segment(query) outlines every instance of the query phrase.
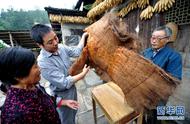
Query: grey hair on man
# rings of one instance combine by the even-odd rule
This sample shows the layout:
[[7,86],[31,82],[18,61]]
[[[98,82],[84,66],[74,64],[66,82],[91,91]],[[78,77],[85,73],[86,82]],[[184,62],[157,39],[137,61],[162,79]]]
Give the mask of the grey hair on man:
[[170,28],[166,26],[159,26],[161,27],[156,27],[158,28],[154,29],[153,33],[155,31],[159,31],[164,30],[164,31],[166,35],[166,37],[171,37],[172,33],[172,32],[171,28]]

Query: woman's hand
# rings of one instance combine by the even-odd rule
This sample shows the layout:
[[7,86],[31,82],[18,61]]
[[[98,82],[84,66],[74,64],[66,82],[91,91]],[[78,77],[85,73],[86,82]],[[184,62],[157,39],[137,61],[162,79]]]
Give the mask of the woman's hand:
[[73,100],[62,100],[61,106],[62,105],[63,105],[76,110],[79,108],[79,103],[77,101]]

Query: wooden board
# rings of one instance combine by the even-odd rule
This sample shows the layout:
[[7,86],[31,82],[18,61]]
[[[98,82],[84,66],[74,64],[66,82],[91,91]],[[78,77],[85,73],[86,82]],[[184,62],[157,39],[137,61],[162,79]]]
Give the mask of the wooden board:
[[122,91],[117,85],[112,82],[107,83],[96,87],[92,90],[92,96],[93,98],[98,104],[103,111],[105,115],[109,121],[110,123],[114,123],[125,122],[130,121],[130,120],[138,115],[134,110],[134,109],[129,106],[126,102],[124,98],[124,95]]

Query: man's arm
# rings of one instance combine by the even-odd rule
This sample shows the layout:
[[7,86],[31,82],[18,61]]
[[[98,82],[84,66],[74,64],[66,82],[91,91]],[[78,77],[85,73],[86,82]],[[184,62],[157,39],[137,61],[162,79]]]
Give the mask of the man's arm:
[[73,85],[74,81],[75,80],[71,77],[73,76],[67,76],[63,74],[64,73],[60,71],[58,67],[56,67],[53,65],[49,63],[46,63],[46,66],[40,66],[42,76],[47,80],[53,85],[59,88],[60,89],[64,89],[62,90],[68,89]]
[[81,79],[85,76],[89,69],[90,68],[85,65],[82,72],[76,75],[72,76],[69,75],[69,76],[64,75],[63,72],[61,72],[59,68],[55,66],[50,63],[47,63],[47,61],[44,67],[41,63],[41,66],[39,61],[39,65],[41,69],[42,76],[47,80],[53,85],[59,88],[60,89],[64,89],[62,90],[68,89],[76,82]]

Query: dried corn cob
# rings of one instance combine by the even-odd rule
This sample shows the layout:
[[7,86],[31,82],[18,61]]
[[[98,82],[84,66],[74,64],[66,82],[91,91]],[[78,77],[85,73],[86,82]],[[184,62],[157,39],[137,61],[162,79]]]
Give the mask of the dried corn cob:
[[149,0],[138,0],[137,3],[138,7],[142,9],[146,7],[148,4],[149,6]]
[[92,8],[93,8],[100,4],[100,3],[104,1],[105,0],[97,0],[93,3]]
[[50,20],[54,22],[55,21],[57,21],[61,23],[81,23],[85,24],[88,23],[92,23],[92,19],[91,21],[90,19],[86,17],[82,17],[78,16],[77,17],[71,16],[66,16],[54,15],[50,14],[49,16]]
[[128,6],[124,8],[119,11],[118,15],[122,17],[124,17],[126,15],[132,10],[136,8],[137,8],[137,1],[135,0],[132,1],[128,3],[130,4],[126,5]]
[[141,20],[146,19],[144,20],[149,19],[153,16],[153,14],[154,10],[152,6],[149,5],[148,7],[141,12],[140,16]]
[[121,3],[122,3],[123,0],[105,0],[102,2],[94,8],[90,10],[87,14],[87,17],[90,18],[94,18],[96,16],[101,14],[107,10],[110,9],[115,6]]
[[172,7],[175,2],[175,0],[160,0],[155,4],[154,8],[154,12],[158,12],[159,13],[165,11],[166,11],[170,8]]

